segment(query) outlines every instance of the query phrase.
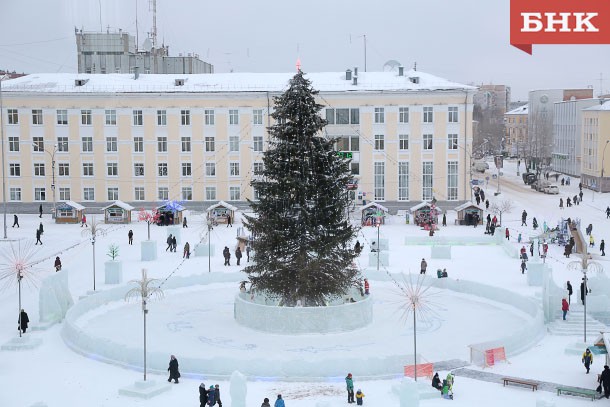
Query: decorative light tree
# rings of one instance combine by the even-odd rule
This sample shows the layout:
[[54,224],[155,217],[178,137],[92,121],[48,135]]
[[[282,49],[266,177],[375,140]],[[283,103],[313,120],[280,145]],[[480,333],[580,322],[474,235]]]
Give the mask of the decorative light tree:
[[[4,249],[1,255],[0,270],[0,281],[2,281],[5,289],[11,286],[16,282],[18,287],[18,315],[21,316],[22,302],[22,296],[21,292],[22,280],[26,279],[26,281],[31,280],[30,283],[34,284],[35,275],[41,269],[35,266],[40,262],[32,260],[36,252],[33,244],[29,241],[10,242],[10,247]],[[19,324],[19,336],[22,336],[21,324]]]
[[147,223],[148,239],[149,241],[150,239],[150,224],[153,223],[158,223],[160,218],[160,214],[158,210],[157,209],[153,209],[150,211],[148,211],[143,208],[139,210],[138,219],[139,221],[143,221]]
[[96,289],[96,269],[95,248],[96,238],[99,236],[106,236],[106,230],[99,226],[103,223],[95,221],[95,217],[92,217],[90,222],[89,220],[86,225],[88,227],[81,232],[82,235],[91,239],[93,254],[92,261],[93,259],[93,291],[97,290]]
[[147,375],[147,354],[146,317],[148,312],[147,305],[148,300],[150,299],[163,297],[163,291],[158,287],[152,286],[158,279],[152,279],[147,277],[147,270],[142,268],[142,278],[139,280],[133,280],[129,282],[136,284],[136,287],[128,291],[125,296],[125,300],[128,301],[132,298],[141,298],[143,315],[143,353],[144,358],[143,361],[143,373],[144,381],[146,381]]

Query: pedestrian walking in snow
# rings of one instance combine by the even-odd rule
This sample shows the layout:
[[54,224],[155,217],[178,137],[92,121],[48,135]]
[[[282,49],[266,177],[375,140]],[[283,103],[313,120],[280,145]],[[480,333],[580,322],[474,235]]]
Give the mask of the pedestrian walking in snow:
[[166,253],[169,249],[171,251],[173,243],[172,238],[172,234],[171,234],[167,237],[166,241],[167,245],[166,249]]
[[39,209],[39,218],[42,218],[43,210],[42,204],[40,204]]
[[579,205],[579,203],[578,196],[576,195],[574,195],[572,201],[573,199],[573,203],[577,205]]
[[432,385],[432,387],[440,391],[441,389],[442,391],[442,384],[440,380],[438,372],[436,372],[433,377],[431,385]]
[[179,365],[177,360],[175,356],[171,355],[168,369],[167,369],[170,373],[170,375],[167,381],[171,383],[171,380],[175,380],[175,383],[179,383],[179,377],[181,376],[179,372]]
[[485,195],[484,190],[481,189],[480,192],[481,201],[485,201],[486,199],[485,200]]
[[536,230],[538,226],[538,222],[536,218],[534,217],[532,220],[532,225],[534,230]]
[[443,213],[442,222],[442,226],[447,226],[446,213]]
[[592,232],[592,228],[593,228],[592,224],[590,224],[586,227],[585,231],[586,229],[586,235],[590,235]]
[[44,234],[44,228],[42,222],[41,222],[39,226],[39,230],[41,235]]
[[189,259],[190,257],[190,246],[188,242],[186,242],[184,247],[183,254],[183,258]]
[[579,200],[582,201],[583,193],[582,188],[579,193]]
[[572,246],[571,244],[567,244],[564,248],[564,256],[567,258],[569,258],[571,254],[572,250]]
[[85,226],[88,227],[87,223],[87,219],[85,214],[83,214],[81,220],[81,227]]
[[208,391],[208,398],[207,405],[209,406],[213,406],[215,403],[215,396],[214,398],[215,392],[215,387],[212,385],[211,385]]
[[585,280],[583,277],[580,286],[580,292],[581,302],[584,306],[585,300],[585,298],[587,294],[588,288],[585,287]]
[[533,257],[534,249],[534,244],[535,243],[531,242],[529,250],[530,250],[530,256]]
[[485,205],[487,211],[489,208],[489,200],[485,200]]
[[[249,245],[247,246],[246,247],[247,263],[249,263],[250,257],[251,248]],[[362,249],[358,240],[357,243],[356,242],[358,248],[357,253],[358,254],[360,253]]]
[[364,293],[365,295],[369,295],[370,291],[370,286],[367,278],[365,278],[364,281]]
[[571,201],[570,197],[567,197],[566,202],[566,207],[571,207],[572,205],[571,206]]
[[522,260],[520,268],[521,268],[522,273],[523,275],[526,269],[527,271],[526,261],[524,260]]
[[28,327],[29,322],[29,318],[27,314],[24,310],[25,309],[21,309],[20,314],[18,320],[19,327],[22,333],[25,333]]
[[526,219],[527,221],[527,212],[524,210],[523,209],[522,216],[522,222],[521,226],[527,226]]
[[269,403],[269,399],[268,398],[264,398],[264,400],[262,404],[261,403],[261,407],[271,407]]
[[566,284],[566,286],[568,293],[568,304],[571,304],[571,296],[573,293],[573,288],[569,280],[568,280]]
[[345,379],[347,392],[348,399],[348,403],[354,403],[354,390],[352,374],[350,373],[349,372]]
[[14,222],[12,227],[13,227],[14,229],[15,225],[19,228],[20,227],[19,224],[18,217],[15,213],[14,216]]
[[282,394],[278,394],[277,398],[274,404],[274,407],[285,407],[285,404],[283,399],[281,395]]
[[205,407],[207,403],[208,399],[208,391],[204,383],[201,383],[199,387],[199,393],[200,407]]
[[62,264],[59,256],[56,256],[56,258],[54,262],[54,266],[56,270],[56,272],[60,271],[62,267]]
[[227,227],[232,227],[232,218],[230,214],[227,214]]
[[230,251],[228,247],[226,245],[223,251],[224,262],[224,266],[230,266]]
[[175,252],[176,252],[177,248],[177,241],[176,236],[173,236],[172,239],[172,251]]
[[238,246],[235,252],[235,255],[238,267],[240,264],[240,262],[242,257],[242,253],[240,247]]
[[131,230],[129,230],[128,235],[128,239],[129,245],[132,245],[133,243],[133,231]]
[[427,263],[423,257],[422,260],[420,264],[420,274],[426,274],[427,267]]
[[562,306],[563,320],[566,320],[566,316],[568,311],[569,311],[569,305],[568,301],[564,298],[562,300]]
[[522,235],[520,232],[518,235],[518,243],[521,243],[522,239]]
[[607,220],[609,217],[610,219],[610,207],[609,205],[606,209]]
[[492,219],[492,226],[495,226],[493,227],[497,226],[497,217],[494,215]]
[[222,407],[222,402],[220,396],[220,391],[219,386],[217,383],[214,388],[214,404],[211,405],[219,404],[219,407]]
[[505,228],[505,236],[507,240],[510,240],[510,232],[508,228]]
[[599,246],[601,252],[601,256],[605,256],[605,243],[603,239],[602,239]]
[[188,228],[187,222],[187,218],[185,216],[183,219],[183,228]]
[[591,233],[589,236],[589,245],[590,247],[594,247],[595,246],[594,237]]
[[586,351],[583,353],[582,358],[582,362],[584,365],[586,369],[586,373],[588,374],[590,370],[590,367],[593,363],[593,356],[589,348],[586,348]]
[[41,238],[42,233],[40,229],[37,229],[36,232],[36,244],[34,245],[38,245],[40,242],[41,246],[43,244],[40,238]]
[[559,207],[562,211],[563,207],[563,200],[561,197],[559,200]]
[[363,399],[365,396],[361,389],[358,389],[355,395],[356,399],[356,404],[359,405],[363,405]]
[[609,397],[610,399],[610,369],[608,365],[604,365],[604,369],[600,375],[599,382],[602,387],[603,387],[604,397],[608,399]]

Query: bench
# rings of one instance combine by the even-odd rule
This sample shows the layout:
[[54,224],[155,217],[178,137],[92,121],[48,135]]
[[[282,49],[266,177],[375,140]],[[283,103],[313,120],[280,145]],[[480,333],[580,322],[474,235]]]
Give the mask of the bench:
[[557,395],[565,394],[570,395],[591,398],[592,401],[601,398],[601,394],[600,394],[594,390],[572,387],[557,387]]
[[503,383],[504,387],[505,386],[510,383],[531,387],[533,392],[534,391],[538,389],[539,382],[529,381],[531,380],[512,378],[504,377],[503,379],[502,377]]

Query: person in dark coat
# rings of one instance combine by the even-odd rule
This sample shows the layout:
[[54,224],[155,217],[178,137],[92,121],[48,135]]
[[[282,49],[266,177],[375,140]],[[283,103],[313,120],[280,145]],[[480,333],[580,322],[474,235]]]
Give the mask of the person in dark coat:
[[431,385],[436,389],[440,391],[441,389],[442,391],[442,385],[439,377],[438,372],[434,374]]
[[606,209],[607,220],[608,219],[610,218],[610,207],[609,205]]
[[40,204],[39,209],[39,218],[42,218],[43,210],[42,204]]
[[559,203],[559,208],[562,209],[563,209],[563,200],[564,199],[560,198]]
[[569,258],[572,251],[572,246],[571,244],[567,244],[564,248],[564,256],[567,258]]
[[603,239],[602,239],[600,243],[599,248],[601,252],[601,256],[605,256],[605,243]]
[[60,260],[59,256],[56,256],[55,263],[54,261],[54,266],[56,270],[56,272],[61,270],[62,266],[61,260]]
[[14,229],[15,225],[19,228],[20,227],[19,224],[18,217],[15,213],[14,216],[14,223],[12,227],[13,227]]
[[228,247],[226,245],[223,251],[223,256],[225,260],[224,263],[225,266],[230,266],[230,251]]
[[25,333],[28,327],[29,319],[28,315],[27,314],[24,310],[25,309],[21,309],[20,314],[18,321],[18,323],[22,332]]
[[581,284],[580,285],[580,291],[581,301],[583,305],[584,305],[586,293],[585,288],[585,282],[583,277]]
[[207,403],[208,399],[208,391],[204,383],[201,383],[199,387],[199,391],[200,407],[205,407]]
[[185,216],[183,219],[183,228],[188,228],[187,222],[187,218]]
[[222,407],[222,402],[220,398],[220,391],[219,386],[217,383],[214,388],[214,398],[215,404],[217,404],[220,406],[218,407]]
[[129,245],[132,245],[133,243],[133,231],[131,230],[129,230],[128,235],[128,239]]
[[485,200],[485,205],[487,211],[489,208],[489,200]]
[[40,238],[41,238],[42,231],[41,233],[40,229],[37,229],[36,232],[36,244],[34,245],[38,245],[40,242],[41,246],[43,244]]
[[[354,251],[357,255],[361,253],[362,247],[358,239],[355,245],[354,250]],[[247,248],[246,250],[248,251]],[[249,255],[248,256],[249,258]]]
[[262,404],[261,403],[261,407],[271,407],[269,403],[269,399],[268,398],[264,398],[264,400]]
[[172,251],[175,252],[176,252],[177,246],[177,241],[176,236],[173,236],[172,239]]
[[[247,262],[249,262],[250,258],[251,247],[249,246],[250,245],[246,246],[246,252],[247,258]],[[361,246],[358,252],[359,254],[361,250],[361,249]],[[356,243],[359,244],[359,242]]]
[[522,222],[521,226],[527,226],[526,219],[527,221],[527,212],[524,210],[523,209],[522,216]]
[[211,385],[208,391],[208,398],[207,405],[210,406],[214,406],[215,404],[215,387],[212,385]]
[[237,264],[238,266],[240,265],[240,261],[242,257],[242,253],[240,247],[238,246],[235,252],[235,256],[237,260]]
[[524,260],[522,260],[520,268],[521,268],[522,273],[523,275],[526,269],[527,271],[526,261]]
[[167,382],[171,382],[171,380],[175,380],[175,383],[179,383],[179,379],[180,375],[179,370],[179,365],[177,360],[175,356],[171,354],[168,370],[170,373],[170,375]]
[[600,377],[599,381],[603,388],[604,395],[606,399],[610,398],[610,369],[608,365],[605,365]]
[[568,292],[568,304],[572,303],[571,302],[571,296],[573,293],[573,289],[571,284],[570,281],[567,281],[566,287]]
[[582,362],[584,365],[587,371],[585,372],[588,374],[590,370],[590,365],[592,365],[593,361],[593,356],[589,348],[586,348],[586,351],[583,353],[582,358]]
[[486,201],[485,196],[484,190],[481,189],[480,192],[481,201]]
[[44,228],[42,222],[41,222],[39,226],[39,229],[41,236],[44,232]]
[[190,246],[188,242],[186,242],[184,248],[183,254],[183,258],[189,259],[190,257]]
[[227,214],[227,227],[232,227],[232,219],[230,214]]
[[420,264],[420,274],[426,274],[427,267],[427,263],[423,257]]
[[172,238],[172,234],[170,234],[166,240],[167,245],[166,249],[166,253],[169,249],[171,251],[173,243]]

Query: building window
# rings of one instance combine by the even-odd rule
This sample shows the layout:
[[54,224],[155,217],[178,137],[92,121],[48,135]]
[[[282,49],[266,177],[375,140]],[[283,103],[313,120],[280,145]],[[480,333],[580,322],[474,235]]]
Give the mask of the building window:
[[359,151],[359,137],[357,136],[341,136],[338,142],[338,144],[340,151]]
[[45,176],[45,164],[43,163],[34,163],[34,175],[37,176]]
[[359,124],[359,109],[337,108],[330,108],[326,110],[326,119],[328,124],[336,124],[340,125],[351,124]]
[[399,107],[399,123],[409,123],[409,108],[407,107]]
[[264,167],[264,166],[263,162],[254,162],[253,165],[253,175],[257,176],[259,175],[263,175]]
[[375,108],[374,111],[374,123],[379,124],[383,124],[385,121],[384,108]]
[[84,189],[83,187],[83,200],[86,201],[94,201],[95,199],[94,188],[89,187],[85,187]]
[[81,110],[81,124],[84,125],[91,125],[92,123],[92,111],[90,110]]
[[326,109],[326,118],[327,124],[331,125],[335,124],[335,109],[334,109],[328,108],[330,109]]
[[184,126],[190,126],[191,123],[190,118],[190,110],[181,110],[181,125]]
[[349,109],[345,108],[337,108],[336,110],[335,108],[336,114],[336,124],[340,125],[341,124],[349,124],[349,120],[350,116],[349,113]]
[[42,110],[40,109],[33,109],[32,112],[32,124],[35,125],[43,125],[43,117]]
[[188,177],[192,176],[192,170],[191,163],[182,163],[182,176],[184,177]]
[[238,152],[239,150],[239,136],[230,136],[229,139],[229,151],[234,152]]
[[113,126],[117,124],[117,119],[116,110],[112,109],[108,109],[106,110],[105,111],[105,124],[111,126]]
[[256,152],[262,152],[263,150],[263,137],[261,136],[254,136],[253,139],[253,150]]
[[240,175],[240,171],[239,162],[230,162],[229,164],[230,176],[238,176]]
[[7,109],[8,119],[8,124],[11,125],[16,125],[19,123],[18,110],[16,109]]
[[423,134],[422,138],[423,140],[423,150],[432,150],[433,148],[433,135],[431,134]]
[[168,175],[168,167],[167,163],[158,163],[158,176],[163,177],[169,176]]
[[237,201],[241,199],[240,194],[240,187],[238,186],[232,186],[230,187],[229,188],[229,199],[232,201]]
[[68,125],[68,113],[66,109],[60,109],[56,111],[57,125]]
[[82,152],[93,152],[93,137],[87,136],[85,136],[81,138],[82,144]]
[[350,124],[359,124],[359,109],[357,108],[354,108],[350,109]]
[[375,145],[374,143],[375,150],[384,150],[384,135],[375,135]]
[[398,201],[409,201],[409,162],[398,162]]
[[158,199],[161,200],[169,200],[169,188],[167,187],[159,187],[158,190]]
[[43,186],[43,188],[35,188],[34,191],[34,200],[37,201],[45,201],[46,199],[46,190]]
[[134,163],[134,176],[138,177],[140,176],[144,176],[144,164],[142,163]]
[[400,134],[399,137],[399,150],[408,150],[409,148],[409,135],[405,134]]
[[192,187],[182,187],[181,192],[182,200],[189,201],[193,199],[192,196]]
[[144,201],[145,199],[145,192],[144,187],[135,187],[134,190],[134,200],[139,201]]
[[36,152],[44,152],[44,140],[42,136],[35,136],[32,138],[33,144],[33,151]]
[[206,136],[205,139],[205,151],[207,152],[211,152],[215,151],[215,138],[211,136]]
[[158,152],[167,152],[167,137],[163,136],[159,136],[161,137],[157,137],[158,147]]
[[118,176],[118,163],[107,163],[107,175],[110,176]]
[[167,114],[166,110],[157,110],[157,125],[160,126],[166,126],[167,124]]
[[137,137],[134,137],[134,152],[142,152],[144,151],[143,147],[144,141],[143,142],[143,137],[139,136],[135,136]]
[[59,163],[58,166],[58,175],[61,176],[70,176],[70,174],[69,163]]
[[212,177],[216,176],[215,167],[215,163],[206,163],[205,167],[206,169],[206,176]]
[[206,187],[205,190],[205,197],[206,201],[212,201],[216,200],[216,187]]
[[448,149],[451,150],[457,150],[458,148],[458,134],[448,134]]
[[423,107],[423,122],[426,123],[433,123],[433,108],[431,107]]
[[94,174],[94,170],[93,163],[83,163],[83,176],[93,176]]
[[229,112],[229,124],[232,125],[238,125],[239,123],[239,113],[237,109],[230,109]]
[[59,136],[57,139],[57,151],[62,152],[68,152],[69,150],[68,137],[64,136]]
[[112,136],[106,138],[106,144],[107,152],[117,152],[118,150],[118,142],[117,137]]
[[385,162],[374,162],[374,197],[375,201],[380,200],[382,201],[385,200]]
[[11,187],[9,190],[10,196],[10,200],[13,201],[21,201],[21,188],[17,187]]
[[141,110],[134,110],[132,111],[133,119],[133,125],[136,126],[142,126],[143,124],[143,111]]
[[70,188],[66,187],[62,187],[60,188],[59,189],[59,199],[63,201],[70,200],[71,198],[71,192]]
[[431,200],[433,197],[433,162],[422,162],[422,200]]
[[256,125],[262,125],[263,123],[263,110],[261,109],[254,109],[253,112],[253,124]]
[[205,109],[204,112],[204,119],[205,125],[214,125],[215,123],[215,114],[213,109]]
[[110,201],[115,201],[119,199],[119,191],[118,187],[111,187],[107,188],[107,200]]
[[255,201],[259,201],[260,199],[260,193],[257,188],[253,188],[253,200]]
[[18,163],[10,163],[9,166],[9,176],[14,177],[19,177],[21,176],[20,169],[20,164]]
[[448,107],[448,122],[451,123],[458,123],[458,107]]
[[10,136],[8,137],[9,147],[9,151],[13,152],[17,152],[20,151],[20,147],[19,149],[20,143],[20,138],[17,136]]
[[351,162],[351,171],[352,175],[358,175],[360,174],[359,169],[359,163],[357,162]]
[[191,150],[191,138],[189,137],[181,137],[181,151],[184,152],[190,152]]
[[449,161],[447,169],[447,200],[458,200],[458,161]]

